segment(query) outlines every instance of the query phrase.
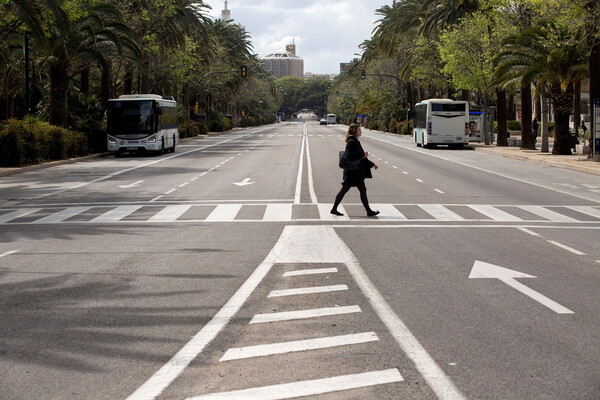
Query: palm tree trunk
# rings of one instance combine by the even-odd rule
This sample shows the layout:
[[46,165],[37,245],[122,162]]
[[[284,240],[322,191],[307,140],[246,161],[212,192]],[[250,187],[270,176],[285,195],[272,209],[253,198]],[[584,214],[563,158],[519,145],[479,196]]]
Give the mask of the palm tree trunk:
[[506,90],[499,88],[496,89],[497,99],[497,107],[498,129],[497,146],[508,146],[507,116],[507,101]]
[[541,112],[541,117],[540,121],[542,143],[541,150],[542,153],[549,153],[549,143],[548,139],[549,135],[548,123],[549,119],[549,112],[548,101],[546,93],[546,88],[542,87],[540,92]]
[[521,91],[521,128],[522,144],[522,148],[529,149],[535,149],[532,138],[532,96],[531,85],[527,83],[528,84],[522,84],[520,89]]
[[573,105],[573,85],[569,85],[566,91],[562,91],[559,84],[552,84],[551,91],[554,105],[555,125],[555,140],[552,152],[552,154],[559,155],[571,155],[571,135],[569,129],[569,120]]
[[50,89],[49,112],[48,120],[50,124],[61,127],[67,127],[67,94],[69,82],[68,69],[68,64],[65,62],[58,61],[49,64]]

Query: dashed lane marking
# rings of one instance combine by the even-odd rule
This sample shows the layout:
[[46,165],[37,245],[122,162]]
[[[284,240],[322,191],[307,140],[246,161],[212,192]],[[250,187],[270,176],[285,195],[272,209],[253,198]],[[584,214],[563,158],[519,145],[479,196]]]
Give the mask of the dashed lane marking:
[[388,370],[376,371],[314,380],[275,385],[229,392],[216,393],[188,398],[187,400],[281,400],[301,397],[367,387],[389,383],[398,382],[405,380],[397,369],[389,369]]
[[282,354],[343,346],[378,341],[378,336],[373,332],[365,332],[363,333],[335,336],[286,342],[279,343],[267,344],[228,349],[219,361],[225,361]]

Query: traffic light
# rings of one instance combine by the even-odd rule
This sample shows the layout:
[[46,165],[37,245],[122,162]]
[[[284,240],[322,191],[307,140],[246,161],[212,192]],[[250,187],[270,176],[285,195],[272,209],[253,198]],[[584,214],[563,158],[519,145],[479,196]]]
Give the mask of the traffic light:
[[361,79],[364,79],[362,80],[366,79],[366,70],[362,69],[364,70],[361,70]]
[[271,92],[273,93],[271,94],[276,94],[276,87],[272,87]]
[[340,92],[338,91],[336,91],[336,97],[339,97],[340,96]]
[[246,76],[247,78],[247,66],[241,66],[241,77],[245,78]]

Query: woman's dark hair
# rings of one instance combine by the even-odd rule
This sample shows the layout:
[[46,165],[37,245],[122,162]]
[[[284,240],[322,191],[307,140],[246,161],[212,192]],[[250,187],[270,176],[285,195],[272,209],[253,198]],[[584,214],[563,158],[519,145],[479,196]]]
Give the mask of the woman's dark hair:
[[360,128],[360,125],[356,124],[357,123],[352,123],[349,127],[346,134],[345,139],[346,143],[350,137],[355,137],[356,139],[356,134]]

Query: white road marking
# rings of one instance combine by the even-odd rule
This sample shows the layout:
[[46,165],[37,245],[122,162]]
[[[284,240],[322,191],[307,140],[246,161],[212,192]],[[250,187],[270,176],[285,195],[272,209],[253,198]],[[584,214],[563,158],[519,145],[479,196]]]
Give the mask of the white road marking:
[[[314,187],[314,183],[312,169],[312,164],[310,154],[310,147],[309,142],[307,139],[305,143],[306,145],[307,166],[308,182],[309,188],[309,192],[312,204],[317,204],[318,202],[315,191]],[[306,134],[306,130],[307,132],[306,124],[304,124],[303,129]]]
[[33,209],[27,209],[17,210],[0,216],[0,223],[5,223],[15,219],[17,219],[37,212],[41,210],[40,209],[36,209],[32,208]]
[[401,213],[398,209],[391,204],[370,204],[371,208],[375,210],[381,211],[377,218],[384,220],[408,220],[408,218]]
[[547,219],[552,221],[559,222],[577,222],[577,220],[567,216],[558,213],[541,206],[533,205],[522,205],[517,207],[519,207],[527,211]]
[[11,250],[13,251],[8,251],[1,254],[0,253],[0,258],[3,257],[11,255],[16,253],[20,251],[21,250]]
[[231,348],[226,351],[219,361],[225,361],[282,354],[335,347],[378,341],[379,339],[374,332],[366,332],[362,333],[345,335],[302,340],[279,343],[257,345],[239,348]]
[[323,308],[282,312],[259,314],[255,315],[249,323],[250,324],[254,324],[276,322],[280,322],[294,320],[339,315],[362,312],[359,306],[352,306],[328,307]]
[[526,233],[536,237],[541,237],[541,235],[526,228],[520,227],[518,229]]
[[148,220],[151,222],[171,222],[175,221],[191,208],[191,205],[170,205],[172,206],[167,206],[162,210],[153,216]]
[[289,221],[292,219],[293,205],[291,204],[268,204],[265,211],[263,218],[264,221]]
[[421,183],[425,182],[421,179],[418,179],[417,177],[416,181],[420,183]]
[[339,285],[319,286],[315,287],[295,288],[290,289],[278,290],[271,291],[268,297],[279,297],[299,295],[310,294],[324,293],[328,292],[343,291],[348,290],[348,286],[343,284]]
[[486,205],[470,205],[469,207],[478,212],[496,221],[522,221],[522,219],[507,213],[499,209],[492,206]]
[[338,211],[345,215],[339,216],[335,215],[330,212],[333,205],[332,203],[318,203],[318,208],[320,219],[326,221],[336,221],[351,220],[343,205],[338,205]]
[[574,312],[534,290],[517,281],[516,278],[537,278],[528,274],[502,267],[484,262],[476,260],[469,276],[470,279],[497,279],[554,311],[559,314],[573,314]]
[[570,208],[581,213],[582,213],[598,218],[600,218],[600,210],[590,206],[571,206]]
[[320,379],[283,384],[247,389],[231,392],[215,393],[202,396],[191,397],[185,400],[282,400],[313,395],[329,393],[396,382],[402,382],[404,379],[396,368],[385,370]]
[[443,206],[438,204],[419,204],[419,207],[428,213],[436,219],[440,221],[463,221],[466,220],[462,217]]
[[206,219],[206,221],[211,221],[226,222],[235,220],[236,217],[240,210],[241,210],[242,206],[241,204],[226,204],[224,205],[218,205],[211,213]]
[[555,241],[551,240],[547,240],[547,242],[561,248],[570,252],[577,255],[585,255],[585,253]]
[[91,220],[90,222],[95,223],[106,223],[117,222],[138,210],[138,209],[142,207],[141,205],[134,205],[130,206],[120,206],[105,213]]
[[[332,226],[322,227],[328,232],[324,237],[329,238],[329,246],[336,248],[362,292],[377,314],[401,348],[413,362],[420,373],[440,400],[467,400],[464,396],[413,335],[405,324],[395,313],[378,290],[369,279],[352,252],[336,233]],[[316,229],[320,227],[312,227]]]
[[54,223],[58,223],[75,216],[84,212],[92,208],[93,207],[72,207],[42,218],[33,222],[35,224]]
[[283,274],[283,277],[289,277],[300,276],[318,274],[337,273],[338,269],[334,267],[332,268],[328,268],[308,269],[292,271],[289,271]]
[[299,163],[297,175],[296,187],[295,189],[294,204],[299,204],[300,202],[302,179],[303,166],[304,158],[305,144],[307,140],[307,137],[304,133],[302,136],[301,150],[299,159]]
[[433,190],[440,194],[444,194],[446,193],[439,189],[435,189]]

